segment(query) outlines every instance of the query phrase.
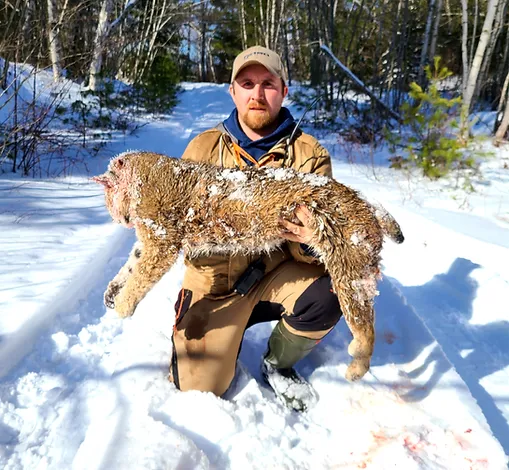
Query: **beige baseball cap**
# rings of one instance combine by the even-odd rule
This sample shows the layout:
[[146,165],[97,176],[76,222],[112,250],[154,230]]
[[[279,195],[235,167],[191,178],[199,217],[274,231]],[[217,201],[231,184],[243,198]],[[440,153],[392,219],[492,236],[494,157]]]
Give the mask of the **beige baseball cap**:
[[272,74],[280,78],[285,82],[287,81],[285,72],[282,61],[279,55],[270,49],[260,46],[253,46],[240,53],[235,59],[233,64],[231,82],[233,82],[241,70],[247,66],[254,64],[259,64],[263,66]]

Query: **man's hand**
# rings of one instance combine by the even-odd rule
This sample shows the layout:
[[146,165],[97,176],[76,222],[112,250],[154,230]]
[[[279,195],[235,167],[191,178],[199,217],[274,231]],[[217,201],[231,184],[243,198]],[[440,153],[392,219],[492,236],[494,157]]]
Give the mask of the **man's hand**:
[[314,236],[314,230],[309,226],[312,218],[312,215],[306,206],[300,205],[295,210],[295,215],[302,225],[295,224],[285,219],[280,219],[280,224],[286,229],[282,231],[281,236],[287,240],[307,245],[312,244]]

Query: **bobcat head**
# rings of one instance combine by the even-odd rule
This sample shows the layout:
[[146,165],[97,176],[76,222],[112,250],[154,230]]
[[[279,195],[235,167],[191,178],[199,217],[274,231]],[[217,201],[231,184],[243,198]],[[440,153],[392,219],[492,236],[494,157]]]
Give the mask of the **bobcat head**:
[[131,175],[132,171],[130,167],[122,157],[118,157],[110,162],[108,169],[104,174],[90,178],[94,181],[104,186],[105,193],[105,198],[106,206],[113,220],[129,228],[133,228],[133,221],[131,216],[132,186],[132,182]]

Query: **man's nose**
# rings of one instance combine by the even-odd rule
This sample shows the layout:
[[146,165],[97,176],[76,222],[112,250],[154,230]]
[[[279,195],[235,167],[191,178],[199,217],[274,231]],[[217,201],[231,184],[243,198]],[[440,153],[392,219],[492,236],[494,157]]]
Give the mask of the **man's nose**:
[[263,101],[264,99],[264,90],[262,86],[258,84],[254,86],[252,95],[252,99],[259,101]]

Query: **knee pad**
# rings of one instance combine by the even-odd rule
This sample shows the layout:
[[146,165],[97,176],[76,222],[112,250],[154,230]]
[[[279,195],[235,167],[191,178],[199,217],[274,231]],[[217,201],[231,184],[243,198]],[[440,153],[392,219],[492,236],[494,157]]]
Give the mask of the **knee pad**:
[[338,322],[342,315],[340,305],[337,297],[332,290],[330,276],[326,275],[315,280],[298,298],[296,302],[292,313],[286,314],[284,316],[285,321],[292,327],[300,331],[320,331],[330,329]]

